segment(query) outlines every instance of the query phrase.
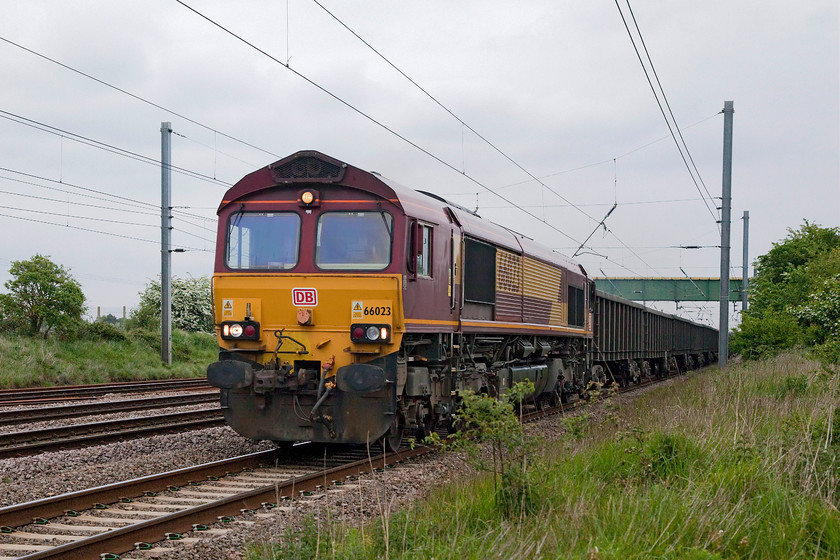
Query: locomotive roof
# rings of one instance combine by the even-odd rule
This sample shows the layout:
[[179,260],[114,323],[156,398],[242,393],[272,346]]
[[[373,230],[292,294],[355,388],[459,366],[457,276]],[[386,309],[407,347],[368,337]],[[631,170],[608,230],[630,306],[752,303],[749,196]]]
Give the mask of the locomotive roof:
[[434,194],[409,188],[373,172],[365,171],[314,150],[298,152],[247,175],[241,179],[226,192],[218,209],[218,214],[228,205],[257,192],[285,185],[293,188],[297,184],[302,189],[317,183],[334,184],[366,191],[391,202],[411,216],[434,223],[446,223],[455,220],[461,225],[465,234],[471,237],[560,266],[585,273],[579,265],[567,257],[521,234],[482,218],[474,212]]

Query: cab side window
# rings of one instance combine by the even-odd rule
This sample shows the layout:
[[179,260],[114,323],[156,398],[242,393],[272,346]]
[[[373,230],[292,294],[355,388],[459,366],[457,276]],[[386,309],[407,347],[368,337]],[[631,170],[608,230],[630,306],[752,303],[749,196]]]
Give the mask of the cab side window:
[[416,255],[416,274],[419,276],[428,277],[432,277],[432,239],[433,231],[432,227],[424,224],[418,224],[417,254]]

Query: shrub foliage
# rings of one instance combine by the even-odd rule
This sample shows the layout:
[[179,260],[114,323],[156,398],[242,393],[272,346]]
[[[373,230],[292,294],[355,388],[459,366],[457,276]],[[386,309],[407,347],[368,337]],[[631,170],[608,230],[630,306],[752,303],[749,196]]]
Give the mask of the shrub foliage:
[[741,326],[732,333],[730,349],[748,359],[755,359],[797,346],[807,346],[817,349],[819,355],[833,362],[840,353],[836,347],[840,338],[840,228],[824,228],[806,221],[798,230],[791,230],[785,239],[773,245],[771,250],[757,259],[755,276],[750,285],[749,308],[744,314]]
[[[212,304],[210,288],[210,279],[206,277],[192,278],[184,278],[172,277],[172,328],[193,332],[202,332],[211,333],[215,331],[212,316]],[[140,293],[140,303],[131,313],[131,320],[136,327],[147,329],[159,329],[161,318],[160,314],[161,304],[161,284],[159,279],[148,283],[144,291]]]

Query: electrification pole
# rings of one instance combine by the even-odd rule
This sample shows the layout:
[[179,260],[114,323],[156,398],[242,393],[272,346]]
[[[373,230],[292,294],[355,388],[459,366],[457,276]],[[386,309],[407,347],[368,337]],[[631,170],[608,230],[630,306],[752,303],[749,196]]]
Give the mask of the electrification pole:
[[723,159],[721,233],[720,293],[719,351],[719,369],[726,369],[728,354],[729,306],[730,276],[729,272],[730,258],[731,191],[732,159],[732,138],[734,105],[733,101],[726,101],[723,111],[724,117]]
[[742,301],[742,313],[748,309],[748,286],[749,264],[748,250],[749,242],[749,211],[744,211],[743,218],[744,223],[743,228],[743,256]]
[[170,365],[172,360],[171,344],[172,340],[171,329],[171,232],[171,131],[171,122],[161,122],[161,185],[162,189],[161,198],[161,359],[165,364]]

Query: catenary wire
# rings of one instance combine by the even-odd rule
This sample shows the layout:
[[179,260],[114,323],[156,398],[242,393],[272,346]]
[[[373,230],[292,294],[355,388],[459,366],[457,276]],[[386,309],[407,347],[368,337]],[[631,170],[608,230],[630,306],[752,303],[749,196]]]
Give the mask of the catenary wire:
[[[144,211],[135,209],[139,205],[130,205],[134,208],[121,208],[90,204],[80,202],[47,197],[43,197],[35,195],[0,190],[0,194],[3,194],[70,205],[120,212],[129,212],[133,214],[146,215],[159,217],[161,213]],[[113,201],[100,197],[94,197],[90,195],[74,193],[63,189],[58,189],[44,185],[28,181],[24,181],[0,175],[0,179],[4,179],[30,185],[52,190],[56,190],[72,196],[80,196],[120,203],[119,201]],[[189,225],[206,231],[215,234],[215,230],[195,223],[180,216],[173,214],[172,218],[183,222]],[[178,228],[179,231],[206,241],[213,243],[215,242],[191,233],[184,229]],[[54,214],[67,217],[75,217],[65,214]],[[101,221],[107,222],[112,220],[95,218]],[[152,227],[159,227],[158,224]]]
[[[11,177],[0,175],[0,179],[22,184],[34,186],[48,190],[52,190],[74,196],[106,201],[118,204],[124,204],[130,208],[122,208],[88,204],[79,202],[71,202],[74,204],[122,212],[130,212],[140,214],[159,215],[159,213],[137,210],[137,208],[146,208],[143,205],[117,201],[108,198],[78,193],[67,190],[40,184],[35,182],[18,179]],[[7,191],[1,191],[5,194],[11,194],[50,201],[68,203],[68,200],[57,199]]]
[[569,239],[578,243],[573,237],[518,205],[514,202],[497,193],[482,183],[477,179],[464,172],[383,123],[363,111],[293,68],[234,32],[180,0],[175,1],[216,27],[278,64],[348,108],[443,165],[460,174],[470,181],[495,195],[514,207],[544,224]]
[[[131,236],[87,228],[65,224],[34,219],[35,218],[26,218],[9,214],[0,213],[0,217],[5,217],[31,222],[83,231],[116,237],[144,242],[159,245],[160,240],[152,240]],[[190,251],[208,252],[213,253],[209,250],[191,247],[180,247],[185,250]]]
[[[4,167],[0,167],[0,171],[12,173],[35,179],[46,181],[75,188],[83,191],[92,192],[108,196],[118,200],[112,202],[140,207],[147,207],[154,208],[159,207],[154,204],[142,201],[108,193],[107,192],[81,186],[66,182],[48,178],[41,176]],[[70,194],[76,194],[62,189],[58,189],[42,185],[37,185],[47,189],[56,190]],[[27,183],[34,185],[36,183]],[[110,200],[108,199],[100,199],[103,200]],[[98,199],[97,197],[90,197]]]
[[[540,177],[542,179],[546,179],[560,175],[569,173],[614,162],[644,149],[671,137],[670,135],[666,135],[659,138],[615,157],[592,163],[583,165],[577,167],[556,172]],[[704,123],[721,115],[719,111],[714,114],[682,128],[686,130]],[[531,182],[530,179],[498,187],[494,191],[520,186]],[[462,192],[458,193],[451,193],[446,196],[468,195],[472,196],[478,193],[474,192]],[[579,204],[580,207],[591,206],[586,204]],[[702,198],[691,200],[704,200]],[[604,203],[605,206],[610,203]]]
[[93,76],[26,47],[1,36],[0,40],[62,67],[87,78],[142,102],[176,116],[184,120],[229,139],[274,157],[280,158],[281,156],[245,141],[220,131],[212,127],[190,118],[178,112],[111,84]]
[[[635,40],[630,29],[625,16],[619,4],[618,0],[614,0],[637,57],[641,65],[649,85],[654,95],[657,104],[680,154],[682,160],[695,186],[703,199],[705,205],[717,223],[718,217],[709,205],[705,198],[696,178],[692,172],[682,148],[679,143],[664,109],[654,86],[647,68],[644,63]],[[664,90],[662,94],[664,97]]]
[[36,210],[0,205],[0,208],[8,210],[13,210],[40,214],[54,216],[58,216],[64,218],[68,218],[89,220],[93,220],[101,222],[112,223],[123,225],[146,227],[156,228],[160,228],[160,225],[156,224],[149,224],[134,222],[130,222],[118,220],[114,220],[103,218],[73,215],[42,210],[40,209]]
[[[104,198],[91,195],[72,192],[67,190],[13,178],[0,175],[1,178],[22,183],[77,196],[82,196],[98,200],[106,200],[113,203],[134,207],[143,208],[151,208],[160,209],[159,205],[147,202],[129,198],[99,190],[49,178],[25,172],[3,167],[0,167],[0,171],[3,171],[20,175],[31,178],[66,186],[87,192],[91,192],[107,196],[112,198]],[[197,219],[206,220],[214,220],[205,216],[184,212],[176,208],[171,209],[173,213]]]
[[[620,202],[617,206],[648,205],[669,204],[691,202],[702,200],[697,198],[687,198],[685,199],[665,199],[649,201],[638,201]],[[550,208],[567,208],[569,205],[561,204],[548,204],[546,205],[522,205],[526,208],[537,208],[541,207]],[[595,207],[612,206],[613,203],[586,203],[578,206],[591,207]],[[504,209],[508,206],[482,206],[482,209]]]
[[[430,93],[418,83],[399,68],[386,57],[317,0],[312,1],[384,61],[462,125],[473,133],[499,154],[545,188],[593,221],[597,221],[597,219],[550,187],[489,140],[469,125]],[[626,244],[611,230],[604,223],[606,217],[598,223],[622,244]],[[651,265],[630,249],[631,253],[646,266],[655,271]],[[495,190],[483,187],[492,193],[499,196]],[[584,247],[588,239],[580,244],[580,249]],[[524,212],[524,207],[517,207]],[[539,221],[547,223],[544,219]]]
[[636,30],[640,40],[647,59],[655,78],[663,99],[679,136],[681,142],[690,161],[696,175],[708,196],[709,200],[715,200],[707,188],[695,163],[675,117],[650,55],[631,6],[629,0],[625,0]]
[[[111,153],[148,164],[160,167],[161,164],[159,160],[102,142],[95,140],[12,113],[4,110],[0,110],[0,117],[13,122],[65,138]],[[221,186],[230,187],[231,184],[214,178],[210,176],[170,164],[171,169],[176,172],[197,179],[212,183]]]
[[159,216],[159,213],[139,211],[135,209],[120,208],[98,205],[84,203],[75,201],[71,201],[54,198],[32,195],[24,193],[19,193],[10,191],[0,190],[0,194],[23,197],[33,199],[85,207],[121,212],[129,212],[133,214],[138,214],[155,216]]
[[541,181],[540,179],[524,167],[505,152],[463,120],[445,105],[381,53],[317,0],[312,0],[318,6],[396,71],[406,79],[442,109],[508,161],[527,175],[533,180],[538,182],[544,187],[592,220],[597,222],[597,218],[592,216]]

